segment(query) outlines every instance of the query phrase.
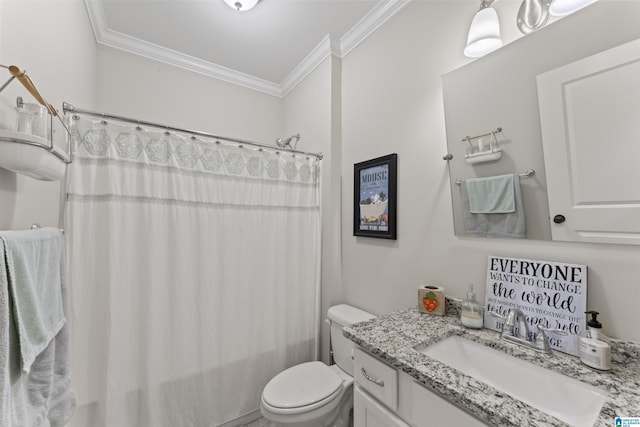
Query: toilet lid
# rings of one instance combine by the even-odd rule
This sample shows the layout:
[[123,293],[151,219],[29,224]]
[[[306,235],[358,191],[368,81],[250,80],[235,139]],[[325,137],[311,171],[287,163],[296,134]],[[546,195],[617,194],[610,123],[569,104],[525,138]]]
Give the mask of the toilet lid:
[[336,392],[342,386],[342,379],[326,365],[321,362],[317,361],[296,365],[280,373],[270,380],[263,391],[263,398],[266,403],[274,407],[283,408],[294,408],[311,405],[326,398]]

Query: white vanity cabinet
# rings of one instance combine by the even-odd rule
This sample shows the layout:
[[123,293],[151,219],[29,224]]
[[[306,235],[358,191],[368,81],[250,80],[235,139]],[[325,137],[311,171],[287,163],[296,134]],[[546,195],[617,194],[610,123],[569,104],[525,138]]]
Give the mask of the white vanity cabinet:
[[409,424],[405,423],[399,416],[383,405],[356,384],[354,391],[354,427],[409,427]]
[[440,427],[446,425],[457,425],[486,427],[487,425],[455,405],[415,381],[408,375],[388,365],[357,347],[354,354],[354,427]]
[[354,378],[355,382],[354,393],[354,427],[383,427],[388,426],[409,427],[397,413],[399,410],[398,371],[356,347],[354,357]]

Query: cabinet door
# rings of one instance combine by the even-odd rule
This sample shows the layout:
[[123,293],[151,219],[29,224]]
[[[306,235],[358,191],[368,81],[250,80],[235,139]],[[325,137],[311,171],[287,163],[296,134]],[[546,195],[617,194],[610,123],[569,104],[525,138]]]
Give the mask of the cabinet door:
[[611,243],[640,244],[640,188],[640,170],[638,163],[640,154],[640,40],[636,40],[569,64],[538,76],[537,81],[552,234],[553,240]]
[[411,406],[412,410],[411,421],[412,425],[418,427],[462,426],[469,427],[487,427],[484,423],[434,392],[414,382],[411,391],[412,399]]
[[356,384],[354,394],[354,427],[410,427],[395,414],[373,398],[360,387]]

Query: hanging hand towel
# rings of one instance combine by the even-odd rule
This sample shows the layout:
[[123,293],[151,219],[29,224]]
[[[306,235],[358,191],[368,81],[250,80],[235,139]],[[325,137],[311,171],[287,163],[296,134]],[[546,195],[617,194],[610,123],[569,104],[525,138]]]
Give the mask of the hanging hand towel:
[[493,213],[487,214],[481,213],[477,214],[470,211],[470,199],[468,194],[466,185],[461,185],[461,195],[465,229],[468,236],[485,237],[510,238],[526,238],[526,229],[525,214],[520,185],[520,181],[518,176],[514,176],[514,185],[515,211],[508,213]]
[[[76,401],[71,385],[70,375],[69,340],[69,324],[66,322],[57,334],[37,356],[31,365],[29,373],[23,373],[19,341],[17,331],[18,327],[13,320],[15,316],[11,314],[11,309],[15,309],[15,304],[10,297],[7,260],[5,244],[5,233],[0,233],[0,298],[0,427],[10,426],[15,427],[27,426],[36,427],[62,427],[68,424],[74,412]],[[64,269],[65,263],[63,250],[59,260],[60,288],[64,312],[68,311]],[[12,236],[7,237],[12,241]]]
[[499,176],[469,179],[465,180],[466,189],[469,197],[470,213],[483,214],[511,213],[515,211],[514,174],[508,174]]
[[5,231],[0,233],[0,237],[4,241],[7,272],[10,295],[12,299],[14,315],[18,336],[22,369],[25,373],[29,373],[31,366],[35,359],[48,345],[65,323],[61,286],[62,235],[60,230],[53,228],[42,228],[42,229],[18,231]]
[[4,246],[0,240],[0,427],[11,426],[11,356],[10,352],[11,348],[10,343],[10,308],[8,286],[5,264]]

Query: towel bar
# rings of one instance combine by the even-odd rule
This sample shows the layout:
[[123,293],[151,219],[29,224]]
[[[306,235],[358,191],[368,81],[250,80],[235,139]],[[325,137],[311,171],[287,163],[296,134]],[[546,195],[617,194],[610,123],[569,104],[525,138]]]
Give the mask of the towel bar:
[[[35,223],[33,223],[31,227],[31,230],[35,230],[41,228],[41,226],[39,224]],[[65,232],[63,228],[60,228],[61,233],[63,233],[64,234]]]
[[[533,177],[535,174],[535,170],[533,169],[529,169],[524,172],[518,175],[518,176],[522,178],[529,177]],[[463,181],[461,178],[457,178],[455,181],[456,186],[457,185],[461,185]]]

